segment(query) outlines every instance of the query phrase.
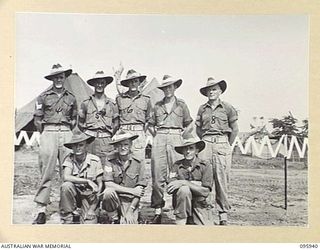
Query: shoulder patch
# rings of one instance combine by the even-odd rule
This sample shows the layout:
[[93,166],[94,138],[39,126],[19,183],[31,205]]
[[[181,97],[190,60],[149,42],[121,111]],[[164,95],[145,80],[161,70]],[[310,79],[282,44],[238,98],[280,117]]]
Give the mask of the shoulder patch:
[[175,172],[170,172],[169,174],[169,178],[172,178],[177,177],[177,173]]
[[105,165],[104,168],[105,172],[109,173],[113,171],[111,170],[113,170],[111,166],[109,166]]

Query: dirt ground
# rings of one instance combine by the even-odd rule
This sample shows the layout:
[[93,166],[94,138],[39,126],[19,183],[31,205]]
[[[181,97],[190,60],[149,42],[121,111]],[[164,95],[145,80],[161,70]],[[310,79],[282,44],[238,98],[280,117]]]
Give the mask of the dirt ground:
[[[288,163],[288,203],[287,210],[284,209],[284,182],[283,159],[262,160],[244,156],[235,155],[233,158],[233,164],[230,175],[229,195],[232,207],[229,216],[229,224],[243,226],[308,226],[308,187],[307,182],[308,172],[305,163]],[[14,183],[13,206],[13,212],[12,216],[14,224],[31,224],[34,218],[34,210],[35,206],[33,199],[39,179],[38,160],[38,155],[37,150],[26,149],[22,149],[15,152],[15,166]],[[60,224],[60,219],[58,211],[59,195],[59,174],[57,172],[54,182],[51,203],[48,207],[48,224]],[[150,160],[147,160],[146,171],[147,175],[148,185],[145,196],[141,199],[141,213],[143,218],[147,221],[151,219],[153,215],[153,211],[150,207],[151,185]],[[167,194],[163,220],[167,224],[174,224],[175,220],[171,207],[171,197]],[[218,217],[215,218],[217,223]]]

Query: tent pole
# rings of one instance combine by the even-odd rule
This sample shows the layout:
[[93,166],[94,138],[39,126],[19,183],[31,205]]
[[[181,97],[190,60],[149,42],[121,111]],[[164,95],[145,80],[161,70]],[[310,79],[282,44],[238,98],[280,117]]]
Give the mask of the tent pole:
[[285,156],[284,159],[284,180],[285,184],[284,182],[285,185],[284,190],[285,200],[284,209],[287,210],[287,156]]

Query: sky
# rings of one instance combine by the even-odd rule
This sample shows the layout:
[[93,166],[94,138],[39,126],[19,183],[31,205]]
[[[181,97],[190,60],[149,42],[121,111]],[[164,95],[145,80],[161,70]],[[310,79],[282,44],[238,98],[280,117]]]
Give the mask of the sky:
[[[53,64],[59,63],[72,69],[85,81],[92,77],[96,71],[103,70],[108,74],[113,74],[113,68],[117,68],[121,62],[124,67],[123,77],[131,68],[147,76],[147,81],[151,81],[155,76],[159,82],[165,74],[184,80],[181,86],[176,92],[176,96],[185,100],[194,119],[200,105],[208,100],[200,94],[199,89],[206,85],[207,78],[224,79],[227,83],[227,91],[221,95],[221,99],[233,105],[239,112],[239,131],[249,131],[253,117],[280,118],[290,112],[300,120],[308,118],[309,24],[307,15],[217,15],[213,16],[125,15],[67,14],[37,13],[16,13],[16,63],[15,106],[20,108],[38,95],[52,83],[43,77],[48,74]],[[117,93],[114,83],[106,88],[107,95],[114,99]]]

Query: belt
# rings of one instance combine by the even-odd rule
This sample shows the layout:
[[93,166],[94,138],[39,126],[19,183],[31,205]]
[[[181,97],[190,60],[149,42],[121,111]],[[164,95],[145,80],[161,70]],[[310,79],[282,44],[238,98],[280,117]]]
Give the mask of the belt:
[[212,143],[225,143],[229,142],[228,137],[225,135],[206,135],[201,139],[204,141]]
[[44,131],[70,131],[70,127],[69,125],[59,124],[44,124]]
[[102,138],[111,137],[111,134],[109,132],[99,131],[85,130],[84,133],[90,136],[98,138]]
[[159,128],[155,131],[157,131],[157,133],[162,134],[181,134],[182,130],[181,128]]
[[144,125],[142,124],[123,124],[125,125],[121,125],[120,128],[125,130],[138,131],[144,131]]

